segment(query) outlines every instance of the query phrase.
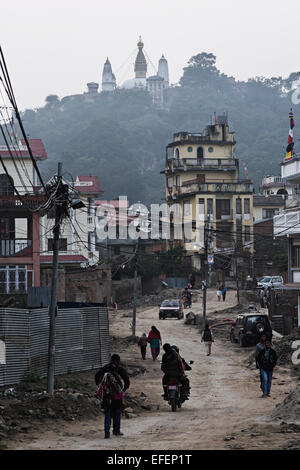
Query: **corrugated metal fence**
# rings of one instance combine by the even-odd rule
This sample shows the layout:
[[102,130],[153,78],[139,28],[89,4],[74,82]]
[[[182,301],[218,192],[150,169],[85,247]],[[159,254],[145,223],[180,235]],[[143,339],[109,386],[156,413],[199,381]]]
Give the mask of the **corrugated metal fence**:
[[[27,375],[36,374],[42,377],[47,377],[49,329],[48,308],[29,310],[4,308],[0,308],[0,332],[1,350],[0,367],[0,386],[18,383],[24,379]],[[59,308],[56,320],[56,339],[55,374],[83,371],[100,367],[109,361],[109,331],[108,312],[106,307],[95,307],[67,308]]]

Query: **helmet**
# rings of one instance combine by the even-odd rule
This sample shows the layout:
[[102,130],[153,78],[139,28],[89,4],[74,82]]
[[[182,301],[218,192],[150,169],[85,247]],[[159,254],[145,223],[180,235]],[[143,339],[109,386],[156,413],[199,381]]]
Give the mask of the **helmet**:
[[173,348],[171,349],[174,349],[178,354],[179,352],[179,348],[175,345],[170,346]]

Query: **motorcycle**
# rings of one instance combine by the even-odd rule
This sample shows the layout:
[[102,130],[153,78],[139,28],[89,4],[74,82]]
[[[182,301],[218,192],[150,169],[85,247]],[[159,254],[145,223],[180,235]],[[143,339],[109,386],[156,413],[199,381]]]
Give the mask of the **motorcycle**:
[[167,384],[167,388],[168,402],[171,406],[172,411],[175,412],[177,408],[181,408],[182,403],[181,394],[182,385],[178,381],[177,379],[169,379]]
[[[168,402],[171,406],[173,412],[175,412],[177,408],[181,408],[182,405],[187,398],[188,400],[189,391],[189,389],[187,394],[187,387],[186,382],[178,381],[178,379],[174,379],[170,378],[167,383],[167,393],[168,399],[167,397]],[[194,363],[194,361],[189,361],[190,365]]]
[[182,299],[183,300],[183,304],[184,308],[191,308],[192,304],[191,298],[186,297],[188,296],[183,296]]

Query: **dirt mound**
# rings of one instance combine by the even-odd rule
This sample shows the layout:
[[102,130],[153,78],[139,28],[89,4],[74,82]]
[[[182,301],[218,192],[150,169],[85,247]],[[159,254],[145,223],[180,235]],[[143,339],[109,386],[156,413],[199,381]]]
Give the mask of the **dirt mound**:
[[282,403],[276,406],[275,410],[271,414],[271,418],[280,420],[279,419],[287,423],[291,423],[296,425],[300,425],[300,390],[298,386],[288,395]]
[[[54,396],[49,396],[46,391],[47,389],[47,380],[32,377],[21,383],[13,386],[0,388],[0,449],[1,447],[1,440],[19,433],[28,432],[42,425],[44,429],[48,422],[57,420],[72,421],[83,419],[95,418],[103,413],[100,405],[100,401],[96,396],[96,387],[94,377],[96,370],[89,370],[91,371],[68,374],[55,377],[55,389]],[[126,393],[124,403],[125,408],[130,407],[135,412],[140,412],[145,406],[144,401],[132,394]],[[146,372],[146,368],[135,364],[123,364],[126,368],[130,377]]]
[[[149,306],[150,307],[159,305],[165,300],[180,299],[184,288],[171,287],[173,288],[167,288],[155,293],[147,295],[137,298],[137,307],[141,307],[141,306],[145,307]],[[129,309],[133,307],[133,302],[125,304],[120,305],[120,309]],[[191,291],[193,295],[192,297],[192,301],[197,301],[199,297],[199,291]]]
[[276,350],[278,357],[278,364],[285,365],[291,365],[292,361],[291,357],[293,353],[292,344],[295,340],[300,340],[300,327],[296,328],[295,328],[291,334],[283,337],[279,339],[274,339],[274,346]]

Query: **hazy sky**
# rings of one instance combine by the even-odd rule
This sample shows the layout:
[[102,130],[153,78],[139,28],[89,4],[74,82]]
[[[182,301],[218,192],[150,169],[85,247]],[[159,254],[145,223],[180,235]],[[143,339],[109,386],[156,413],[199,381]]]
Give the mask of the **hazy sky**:
[[[102,66],[108,55],[118,82],[133,77],[134,56],[126,60],[136,47],[139,35],[141,35],[148,55],[156,67],[162,52],[169,62],[170,83],[176,83],[182,74],[182,70],[191,56],[203,51],[214,53],[217,57],[217,66],[224,73],[243,80],[256,75],[273,76],[287,76],[291,72],[300,70],[299,38],[300,10],[300,0],[281,1],[277,0],[136,0],[16,0],[1,2],[0,19],[0,40],[6,59],[17,101],[20,109],[43,106],[46,95],[56,94],[60,97],[85,91],[87,82],[93,81],[101,83]],[[148,68],[150,74],[155,73],[149,63]]]

